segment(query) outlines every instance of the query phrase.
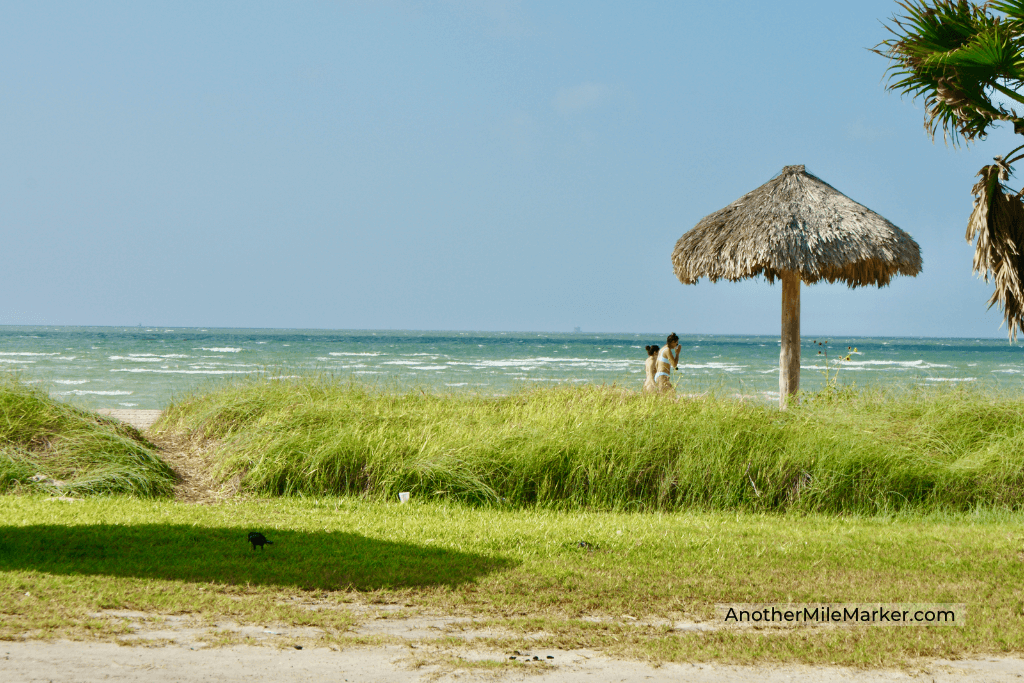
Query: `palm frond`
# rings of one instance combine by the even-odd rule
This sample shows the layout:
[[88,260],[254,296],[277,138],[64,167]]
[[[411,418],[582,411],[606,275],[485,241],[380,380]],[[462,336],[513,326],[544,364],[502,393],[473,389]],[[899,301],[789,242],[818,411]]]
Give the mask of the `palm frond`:
[[1015,93],[1024,78],[1024,46],[1019,28],[1009,24],[1009,19],[990,15],[980,6],[960,0],[938,0],[932,7],[922,1],[910,0],[898,3],[906,11],[906,16],[892,18],[892,25],[886,27],[894,37],[880,43],[872,51],[891,60],[887,89],[917,98],[922,97],[926,106],[925,129],[933,139],[937,130],[943,130],[943,138],[957,146],[961,138],[967,143],[986,137],[988,127],[996,121],[1018,121],[1017,112],[992,104],[990,93],[993,89]]
[[988,303],[990,308],[998,303],[1002,308],[1009,338],[1015,341],[1018,331],[1024,332],[1024,291],[1021,286],[1024,275],[1024,205],[1019,194],[1008,194],[1003,183],[1012,172],[1009,163],[1001,157],[996,157],[995,164],[983,167],[978,174],[981,178],[971,191],[975,195],[974,208],[969,219],[966,236],[967,242],[976,241],[973,268],[974,272],[983,276],[987,283],[991,278],[995,286],[993,294]]
[[989,3],[989,7],[993,10],[1000,12],[1006,15],[1007,23],[1024,22],[1024,0],[996,0]]
[[946,67],[953,67],[963,70],[965,75],[970,75],[987,82],[998,78],[1016,75],[1016,60],[1019,54],[1019,49],[1014,40],[1014,36],[1009,27],[999,22],[986,22],[969,40],[955,49],[944,52],[934,52],[927,56],[930,66],[940,70]]

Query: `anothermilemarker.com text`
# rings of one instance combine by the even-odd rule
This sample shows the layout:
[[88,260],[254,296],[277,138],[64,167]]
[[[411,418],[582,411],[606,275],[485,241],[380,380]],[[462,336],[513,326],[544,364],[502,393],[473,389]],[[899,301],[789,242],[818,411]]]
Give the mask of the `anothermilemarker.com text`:
[[907,603],[883,604],[716,604],[716,614],[718,621],[727,624],[742,624],[786,626],[835,624],[840,625],[870,624],[875,625],[944,625],[963,626],[966,619],[966,606],[962,604],[930,604]]

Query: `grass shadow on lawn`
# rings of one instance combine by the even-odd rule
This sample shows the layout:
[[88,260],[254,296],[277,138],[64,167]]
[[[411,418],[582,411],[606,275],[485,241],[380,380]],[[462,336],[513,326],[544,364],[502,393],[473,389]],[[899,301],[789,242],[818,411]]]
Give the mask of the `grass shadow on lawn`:
[[0,527],[0,571],[34,571],[68,575],[102,575],[235,585],[292,586],[309,590],[366,590],[440,586],[454,587],[516,564],[510,560],[432,547],[374,539],[351,533],[331,532],[314,533],[288,530],[266,530],[266,535],[274,544],[253,551],[247,541],[247,529],[156,524],[142,525],[100,525],[77,526],[47,525]]

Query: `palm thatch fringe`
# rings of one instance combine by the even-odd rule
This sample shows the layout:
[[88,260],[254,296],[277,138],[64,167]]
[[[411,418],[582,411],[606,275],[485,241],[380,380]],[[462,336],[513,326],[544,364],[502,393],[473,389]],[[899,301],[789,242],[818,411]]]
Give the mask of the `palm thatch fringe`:
[[974,272],[982,274],[986,282],[993,279],[995,288],[989,303],[989,308],[998,303],[1002,307],[1009,338],[1015,341],[1018,331],[1024,332],[1024,295],[1021,284],[1021,275],[1024,271],[1024,206],[1019,195],[1007,195],[1001,181],[1006,180],[1010,172],[1009,163],[996,156],[996,164],[983,167],[978,174],[982,178],[971,191],[975,196],[974,209],[969,219],[966,237],[968,243],[977,239],[973,265]]
[[692,284],[702,277],[735,281],[763,274],[771,283],[785,272],[797,272],[804,283],[843,281],[853,287],[871,285],[886,286],[896,274],[915,276],[921,271],[920,247],[914,239],[881,216],[847,197],[831,186],[805,170],[804,165],[787,166],[770,181],[702,220],[678,240],[672,255],[675,274],[683,284]]

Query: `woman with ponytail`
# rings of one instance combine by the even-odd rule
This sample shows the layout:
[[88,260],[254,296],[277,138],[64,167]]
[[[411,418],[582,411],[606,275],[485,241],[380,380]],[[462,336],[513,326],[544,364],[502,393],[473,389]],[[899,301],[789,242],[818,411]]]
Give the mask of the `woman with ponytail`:
[[645,367],[646,377],[643,389],[645,393],[653,393],[657,391],[655,380],[655,376],[657,360],[659,349],[659,345],[648,345],[646,348],[648,357],[645,362]]

